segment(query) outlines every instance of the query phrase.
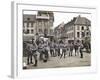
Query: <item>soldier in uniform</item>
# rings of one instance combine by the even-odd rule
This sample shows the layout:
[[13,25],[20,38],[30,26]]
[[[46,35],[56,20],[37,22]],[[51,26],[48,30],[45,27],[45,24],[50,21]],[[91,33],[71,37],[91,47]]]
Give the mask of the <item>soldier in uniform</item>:
[[27,49],[28,53],[27,64],[30,65],[28,64],[33,64],[33,61],[32,63],[33,60],[32,58],[33,56],[35,61],[34,66],[37,66],[37,54],[36,53],[37,49],[36,44],[32,42],[33,43],[27,43]]
[[42,60],[43,60],[43,56],[42,58],[43,52],[43,47],[44,49],[43,43],[45,42],[41,41],[38,46],[38,50],[40,54],[39,59]]
[[76,55],[77,53],[78,55],[78,46],[79,48],[78,43],[75,43],[74,45],[75,53],[75,57]]
[[70,51],[70,47],[68,42],[64,44],[66,44],[66,55],[68,55]]
[[48,50],[48,45],[46,40],[43,45],[44,46],[43,49],[43,55],[44,55],[43,60],[44,62],[48,62],[47,61],[49,57]]
[[38,63],[37,58],[37,48],[38,48],[36,43],[34,39],[32,42],[33,47],[32,52],[32,53],[35,61],[34,66],[37,66],[37,61]]
[[60,50],[60,56],[63,55],[63,50],[62,52],[63,48],[63,42],[61,40],[59,44]]
[[60,58],[62,58],[63,54],[65,59],[66,54],[66,45],[63,41],[62,48],[62,53]]
[[27,52],[27,65],[32,64],[33,64],[32,59],[32,54],[30,49],[30,45],[31,44],[27,43],[27,48],[26,46]]
[[81,42],[80,45],[80,51],[79,49],[80,53],[80,58],[83,58],[83,50],[82,52],[83,48],[83,44]]
[[69,45],[70,49],[69,56],[72,56],[73,50],[74,46],[73,48],[73,43],[70,43]]
[[55,53],[54,56],[56,57],[58,54],[58,45],[56,41],[54,44]]
[[54,55],[54,42],[52,40],[49,45],[50,45],[50,52],[52,58]]
[[58,42],[58,56],[60,56],[60,42]]

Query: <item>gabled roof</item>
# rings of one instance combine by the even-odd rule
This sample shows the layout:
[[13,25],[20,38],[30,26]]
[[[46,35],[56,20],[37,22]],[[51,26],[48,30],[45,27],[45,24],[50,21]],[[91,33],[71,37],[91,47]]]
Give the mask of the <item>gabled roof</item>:
[[80,14],[78,17],[74,17],[72,20],[67,23],[66,23],[64,27],[70,27],[72,25],[82,25],[91,26],[91,21],[85,17],[81,17]]
[[62,26],[63,28],[65,24],[64,23],[63,21],[62,23],[60,23],[57,27],[56,26],[54,30],[57,30],[62,28]]
[[82,17],[79,15],[76,20],[74,24],[79,25],[85,25],[90,26],[91,25],[91,21],[85,17]]
[[72,20],[65,24],[65,26],[70,27],[68,26],[74,25],[77,18],[75,16]]

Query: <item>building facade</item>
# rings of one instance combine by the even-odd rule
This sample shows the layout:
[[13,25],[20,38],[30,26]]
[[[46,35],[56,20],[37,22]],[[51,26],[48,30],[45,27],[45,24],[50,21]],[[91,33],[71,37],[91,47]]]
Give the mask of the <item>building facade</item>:
[[76,17],[75,17],[70,21],[64,25],[65,35],[66,36],[68,41],[71,42],[82,41],[83,42],[85,37],[90,36],[91,32],[90,30],[91,26],[91,21],[85,17],[81,17],[80,15]]
[[54,16],[53,12],[49,11],[38,11],[36,15],[30,15],[24,14],[23,17],[23,36],[24,38],[35,37],[36,35],[43,36],[47,36],[51,34],[51,27],[53,27],[54,17]]
[[62,23],[58,25],[58,26],[54,28],[54,34],[56,39],[61,39],[62,38],[64,34],[63,35],[64,31],[64,22],[62,22]]

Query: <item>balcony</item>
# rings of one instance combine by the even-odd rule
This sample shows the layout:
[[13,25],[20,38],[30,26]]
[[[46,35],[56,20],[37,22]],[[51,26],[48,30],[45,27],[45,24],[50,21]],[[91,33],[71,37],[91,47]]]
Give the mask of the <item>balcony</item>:
[[49,16],[36,16],[36,19],[44,19],[48,20],[49,18]]

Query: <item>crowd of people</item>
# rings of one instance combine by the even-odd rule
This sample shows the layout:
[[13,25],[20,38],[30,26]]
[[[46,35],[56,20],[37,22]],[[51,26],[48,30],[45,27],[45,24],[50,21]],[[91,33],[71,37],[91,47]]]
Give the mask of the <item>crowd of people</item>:
[[[62,58],[66,58],[66,56],[72,57],[70,56],[75,56],[79,55],[81,59],[82,57],[83,59],[83,50],[82,52],[83,48],[84,48],[82,43],[77,43],[79,42],[73,43],[74,42],[66,43],[66,42],[62,40],[56,41],[58,40],[50,40],[52,41],[46,40],[46,41],[42,38],[43,39],[39,39],[35,40],[33,38],[31,42],[27,42],[25,43],[26,45],[25,49],[27,54],[27,65],[32,64],[34,64],[35,67],[36,66],[38,65],[38,60],[45,62],[47,62],[50,57],[59,57],[61,59]],[[34,63],[33,62],[33,57],[34,59]],[[39,54],[39,58],[37,57]],[[74,50],[74,55],[73,53]]]

